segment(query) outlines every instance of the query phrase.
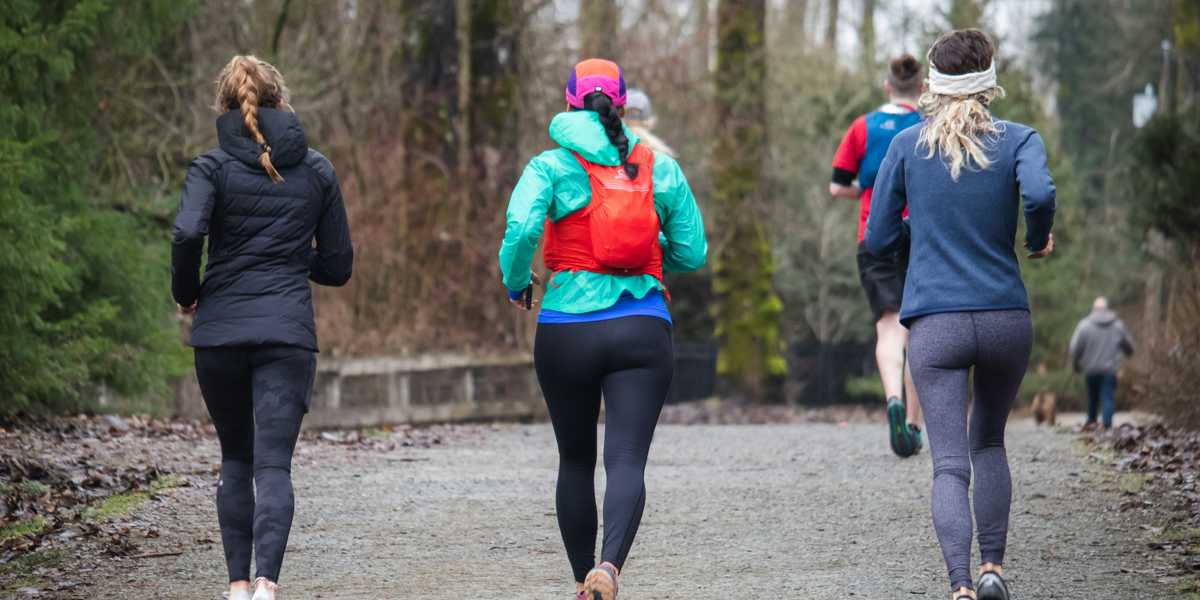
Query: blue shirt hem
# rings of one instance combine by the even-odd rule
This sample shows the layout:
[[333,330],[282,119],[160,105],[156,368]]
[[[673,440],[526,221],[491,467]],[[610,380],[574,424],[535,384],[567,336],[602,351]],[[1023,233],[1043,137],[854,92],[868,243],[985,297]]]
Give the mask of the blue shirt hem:
[[541,310],[538,317],[538,323],[553,324],[592,322],[634,316],[644,316],[660,318],[672,324],[672,320],[662,292],[657,290],[653,290],[641,298],[636,298],[627,293],[620,296],[616,303],[610,307],[590,312],[574,314],[546,309]]

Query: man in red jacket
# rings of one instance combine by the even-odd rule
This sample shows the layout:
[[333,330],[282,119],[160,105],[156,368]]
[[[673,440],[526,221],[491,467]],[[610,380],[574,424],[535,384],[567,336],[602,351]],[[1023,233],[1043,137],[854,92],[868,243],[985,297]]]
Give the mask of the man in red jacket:
[[878,109],[856,119],[846,133],[835,155],[830,192],[834,197],[859,199],[858,253],[857,258],[861,282],[876,321],[876,358],[887,402],[889,439],[892,450],[900,457],[912,456],[922,447],[920,406],[905,364],[907,331],[898,320],[907,267],[907,250],[883,257],[873,256],[862,247],[869,212],[874,180],[893,137],[904,129],[920,122],[920,115],[915,106],[922,89],[922,66],[912,55],[905,55],[890,62],[890,75],[883,85],[891,101]]

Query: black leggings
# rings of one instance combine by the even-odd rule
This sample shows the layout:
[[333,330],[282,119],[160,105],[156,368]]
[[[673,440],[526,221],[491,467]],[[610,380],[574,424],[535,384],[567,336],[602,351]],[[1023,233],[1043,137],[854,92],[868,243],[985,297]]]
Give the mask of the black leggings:
[[252,547],[256,560],[258,576],[277,583],[294,513],[294,496],[290,471],[292,457],[303,417],[310,401],[316,365],[315,352],[298,347],[260,346],[231,348],[196,348],[195,362],[199,384],[220,441],[222,460],[216,500],[218,517],[230,581],[249,580]]
[[602,393],[606,407],[604,459],[607,482],[604,498],[604,534],[600,559],[622,569],[641,520],[645,499],[644,474],[653,433],[670,386],[673,370],[673,349],[670,324],[657,317],[635,316],[585,323],[538,325],[535,346],[535,367],[555,431],[560,457],[556,497],[557,517],[575,579],[581,583],[595,563],[595,544],[598,526],[595,499],[594,474],[597,456],[597,425]]

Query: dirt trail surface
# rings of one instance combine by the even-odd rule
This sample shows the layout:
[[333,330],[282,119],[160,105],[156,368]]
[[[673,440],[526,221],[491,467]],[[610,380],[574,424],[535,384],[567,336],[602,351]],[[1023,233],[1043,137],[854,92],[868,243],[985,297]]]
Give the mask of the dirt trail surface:
[[[648,472],[648,498],[645,518],[621,583],[623,600],[802,598],[946,598],[944,568],[929,518],[930,464],[928,453],[901,462],[888,454],[881,424],[806,424],[778,425],[663,425],[657,434]],[[294,471],[299,502],[282,584],[287,599],[567,599],[573,597],[568,567],[554,519],[555,451],[548,424],[480,427],[478,434],[429,447],[401,447],[384,451],[302,442]],[[1166,560],[1147,551],[1148,533],[1131,512],[1116,510],[1122,498],[1104,468],[1086,463],[1074,436],[1035,429],[1030,422],[1016,422],[1008,435],[1015,496],[1007,569],[1016,599],[1162,599],[1173,591]],[[130,518],[155,525],[160,535],[141,544],[143,553],[182,552],[178,556],[103,559],[74,574],[83,584],[69,591],[44,592],[37,597],[94,598],[142,597],[214,600],[220,598],[225,575],[212,497],[213,475],[191,475],[192,485],[165,492]],[[206,439],[196,449],[215,457],[215,443]]]

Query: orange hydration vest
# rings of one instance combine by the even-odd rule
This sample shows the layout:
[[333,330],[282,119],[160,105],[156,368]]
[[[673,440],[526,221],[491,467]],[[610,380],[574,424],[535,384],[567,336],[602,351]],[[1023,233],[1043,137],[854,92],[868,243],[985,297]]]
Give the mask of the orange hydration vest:
[[545,264],[553,271],[584,271],[613,275],[651,275],[663,282],[663,252],[659,240],[661,225],[654,203],[653,184],[653,151],[638,143],[630,154],[629,162],[639,165],[638,178],[630,180],[621,166],[606,166],[588,162],[577,153],[572,153],[588,173],[591,189],[591,200],[587,206],[557,221],[547,219],[543,256]]

